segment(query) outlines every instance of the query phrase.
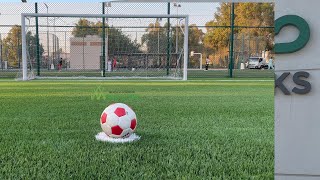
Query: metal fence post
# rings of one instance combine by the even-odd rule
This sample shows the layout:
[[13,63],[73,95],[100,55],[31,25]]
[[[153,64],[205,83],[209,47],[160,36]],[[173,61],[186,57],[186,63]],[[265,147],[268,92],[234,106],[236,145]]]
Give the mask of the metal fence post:
[[[168,18],[167,21],[168,24],[167,29],[167,66],[166,64],[167,68],[167,76],[169,75],[170,57],[170,53],[171,49],[170,48],[171,44],[170,39],[170,18]],[[168,2],[167,9],[167,14],[170,15],[170,2]]]
[[[106,54],[105,45],[106,47],[105,35],[106,31],[105,33],[105,17],[103,17],[102,20],[102,75],[103,77],[107,76],[105,74],[105,70],[106,68],[105,69]],[[102,2],[102,14],[105,14],[105,2]]]
[[235,18],[234,13],[234,3],[232,3],[231,6],[231,30],[230,41],[229,58],[230,56],[229,63],[229,77],[232,78],[233,76],[233,62],[234,56],[233,58],[234,51],[233,53],[234,49],[234,16]]

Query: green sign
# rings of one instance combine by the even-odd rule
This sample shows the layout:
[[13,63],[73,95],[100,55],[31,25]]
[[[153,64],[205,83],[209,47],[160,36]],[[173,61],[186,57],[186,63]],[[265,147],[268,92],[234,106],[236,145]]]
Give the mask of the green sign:
[[284,54],[296,52],[300,50],[305,47],[305,46],[308,42],[310,38],[310,29],[309,25],[304,19],[299,16],[295,15],[287,15],[277,19],[275,22],[275,35],[278,35],[283,27],[290,26],[294,26],[298,29],[300,33],[298,37],[295,41],[287,43],[279,43],[275,44],[275,53],[278,54]]
[[[287,26],[292,26],[296,27],[299,31],[299,36],[295,41],[287,43],[279,43],[275,44],[275,54],[284,54],[296,52],[304,48],[309,41],[310,37],[310,28],[308,24],[304,19],[299,16],[295,15],[287,15],[277,19],[275,22],[275,35],[278,35],[280,33],[281,29]],[[294,87],[292,90],[293,93],[302,95],[307,94],[311,91],[311,85],[307,80],[303,80],[308,78],[311,75],[307,72],[302,71],[300,72],[296,72],[293,76],[293,82],[303,88]],[[291,95],[291,93],[283,83],[283,82],[290,74],[290,72],[285,72],[275,80],[275,88],[279,88],[285,95]]]

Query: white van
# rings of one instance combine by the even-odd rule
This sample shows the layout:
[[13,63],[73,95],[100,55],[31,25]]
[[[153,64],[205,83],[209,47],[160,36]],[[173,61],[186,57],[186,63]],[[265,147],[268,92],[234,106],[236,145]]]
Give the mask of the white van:
[[247,68],[250,69],[261,69],[265,67],[266,66],[266,62],[264,58],[260,57],[250,57],[248,61],[248,65]]

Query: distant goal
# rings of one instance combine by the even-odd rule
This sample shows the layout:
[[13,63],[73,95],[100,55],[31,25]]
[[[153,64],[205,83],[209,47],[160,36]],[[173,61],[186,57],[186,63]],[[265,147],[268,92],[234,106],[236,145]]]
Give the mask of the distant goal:
[[22,50],[22,68],[17,78],[28,81],[30,77],[38,79],[137,79],[170,79],[187,80],[188,51],[188,15],[125,15],[103,14],[49,14],[25,13],[21,16]]

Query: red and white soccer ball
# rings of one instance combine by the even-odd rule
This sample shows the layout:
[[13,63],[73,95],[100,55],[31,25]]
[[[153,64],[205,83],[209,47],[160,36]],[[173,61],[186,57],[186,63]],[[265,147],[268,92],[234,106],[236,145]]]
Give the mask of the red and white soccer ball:
[[135,130],[137,125],[137,120],[135,112],[128,106],[126,104],[120,103],[116,103],[107,107],[103,112],[100,119],[100,123],[103,130],[109,137],[116,138],[126,138],[130,136]]

